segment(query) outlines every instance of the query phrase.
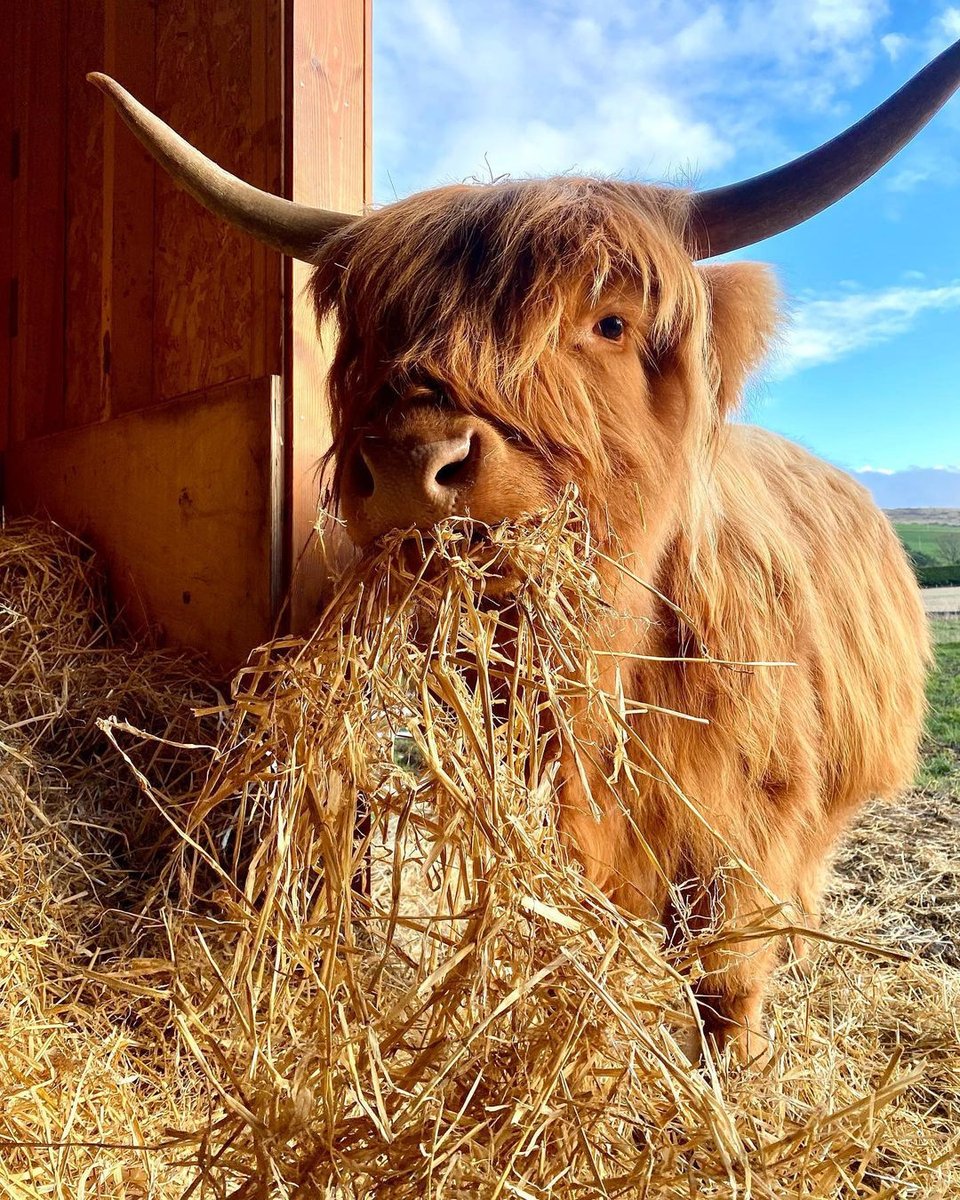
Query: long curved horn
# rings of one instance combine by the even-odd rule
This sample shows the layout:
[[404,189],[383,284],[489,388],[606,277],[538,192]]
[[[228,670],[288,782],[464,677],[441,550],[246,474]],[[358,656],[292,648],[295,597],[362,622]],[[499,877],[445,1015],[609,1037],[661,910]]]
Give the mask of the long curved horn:
[[313,261],[318,248],[329,235],[356,219],[346,214],[307,206],[272,195],[240,180],[215,164],[152,113],[109,76],[95,71],[86,78],[112,100],[124,121],[158,163],[169,173],[176,183],[216,215],[284,254],[308,262]]
[[698,192],[693,195],[687,238],[693,257],[703,258],[731,251],[772,236],[801,223],[832,205],[865,181],[898,152],[948,100],[960,84],[960,40],[939,55],[891,97],[856,124],[817,149],[767,173],[727,186]]

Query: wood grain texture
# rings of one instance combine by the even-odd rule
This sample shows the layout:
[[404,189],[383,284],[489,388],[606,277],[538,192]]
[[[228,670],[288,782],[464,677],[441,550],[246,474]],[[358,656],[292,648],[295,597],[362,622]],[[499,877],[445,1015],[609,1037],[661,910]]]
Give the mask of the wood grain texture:
[[[283,33],[282,0],[261,0],[252,7],[251,115],[253,143],[251,153],[250,182],[274,194],[283,194]],[[283,369],[284,275],[283,256],[255,242],[251,244],[252,287],[256,311],[250,342],[250,375],[281,374]]]
[[13,350],[11,401],[11,434],[14,441],[62,428],[64,412],[64,316],[65,34],[64,7],[60,4],[18,5],[15,10],[17,123],[20,131],[20,172],[15,195],[14,255],[19,295],[18,335]]
[[[158,627],[169,641],[203,648],[231,667],[268,634],[285,581],[281,568],[284,301],[280,257],[224,227],[171,185],[82,76],[103,67],[230,169],[263,187],[281,190],[283,165],[283,0],[50,0],[50,4],[21,5],[16,20],[17,69],[0,82],[12,96],[6,120],[22,127],[24,146],[12,269],[21,274],[21,324],[10,374],[16,381],[15,443],[6,454],[8,512],[46,512],[99,545],[110,566],[115,591],[134,625]],[[13,56],[4,46],[0,66]]]
[[[278,328],[263,332],[267,252],[242,233],[219,222],[159,172],[156,185],[155,366],[155,402],[246,376],[267,361],[267,347],[279,347]],[[278,97],[267,97],[266,41],[280,39],[269,27],[275,6],[259,0],[218,0],[215,5],[201,5],[192,0],[165,0],[157,9],[156,105],[160,116],[226,169],[261,187],[275,182],[280,159],[279,122],[267,120],[277,109]],[[279,281],[279,268],[274,257],[270,270]],[[279,323],[279,308],[274,300],[271,310]]]
[[155,629],[164,641],[204,650],[218,666],[231,670],[250,648],[271,634],[273,611],[271,580],[277,546],[269,497],[276,493],[279,384],[274,376],[227,386],[95,425],[61,433],[12,447],[7,464],[13,512],[47,514],[90,541],[107,562],[113,592],[134,629]]
[[67,0],[65,48],[65,134],[66,150],[65,203],[66,238],[65,247],[65,388],[63,427],[68,428],[102,419],[107,413],[108,398],[104,366],[109,364],[102,325],[102,283],[112,240],[105,237],[105,224],[109,227],[112,210],[112,173],[104,170],[104,106],[102,97],[84,79],[91,64],[104,62],[105,0]]
[[[146,407],[153,402],[154,255],[155,251],[155,166],[132,136],[128,136],[112,106],[100,97],[105,112],[104,141],[105,148],[104,189],[112,195],[112,209],[106,209],[103,234],[105,266],[101,287],[102,343],[108,352],[107,393],[109,414],[116,415]],[[150,107],[155,103],[156,5],[143,0],[106,0],[104,69]]]
[[[320,5],[304,0],[290,0],[288,41],[291,70],[287,136],[291,152],[291,199],[356,214],[371,200],[370,153],[371,89],[370,0],[330,0]],[[324,565],[311,543],[318,510],[317,466],[329,445],[330,431],[326,395],[327,356],[317,336],[315,317],[306,290],[310,272],[306,265],[294,262],[290,270],[290,398],[288,410],[289,554],[293,565],[292,622],[297,629],[313,617],[324,582]]]
[[13,344],[12,337],[15,316],[13,308],[15,271],[13,259],[13,221],[14,161],[17,156],[15,140],[18,136],[14,86],[15,66],[15,37],[0,38],[0,457],[6,448],[10,415],[11,360]]

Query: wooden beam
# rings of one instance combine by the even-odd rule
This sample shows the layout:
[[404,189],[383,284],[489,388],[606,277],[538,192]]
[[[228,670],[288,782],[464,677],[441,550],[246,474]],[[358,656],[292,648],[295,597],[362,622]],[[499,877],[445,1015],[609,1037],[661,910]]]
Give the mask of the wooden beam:
[[65,138],[65,4],[16,5],[12,20],[16,39],[16,76],[17,126],[20,132],[20,169],[15,191],[14,265],[18,281],[18,332],[13,351],[11,399],[11,433],[13,442],[62,428],[64,411],[64,265],[65,247],[64,214]]
[[[16,286],[13,253],[13,191],[18,170],[19,146],[18,118],[14,87],[16,38],[10,36],[0,39],[0,461],[8,440],[12,350],[15,316],[14,306]],[[0,493],[2,493],[2,471],[0,471]]]
[[[152,161],[124,128],[112,105],[104,103],[104,136],[103,191],[112,198],[112,204],[104,208],[104,269],[101,285],[101,344],[106,361],[104,383],[109,417],[149,406],[154,398],[154,347],[155,169]],[[104,68],[149,107],[155,106],[156,81],[156,6],[135,0],[106,0]]]
[[[371,201],[371,0],[328,0],[320,5],[307,0],[287,0],[288,101],[287,105],[288,195],[296,201],[357,214]],[[289,303],[286,376],[289,390],[286,428],[288,487],[288,545],[293,577],[291,616],[294,628],[301,628],[315,612],[324,581],[324,567],[311,541],[318,512],[318,465],[331,440],[326,395],[327,352],[320,346],[313,309],[306,291],[311,270],[300,262],[288,267]]]

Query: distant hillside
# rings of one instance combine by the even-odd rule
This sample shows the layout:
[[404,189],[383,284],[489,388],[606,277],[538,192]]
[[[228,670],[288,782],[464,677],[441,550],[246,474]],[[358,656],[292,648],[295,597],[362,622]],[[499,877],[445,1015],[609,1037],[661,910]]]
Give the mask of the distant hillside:
[[930,468],[909,468],[901,471],[889,472],[867,468],[849,473],[870,490],[880,507],[887,509],[930,507],[940,509],[960,508],[960,467],[934,467]]
[[912,507],[905,508],[888,508],[884,510],[889,519],[895,524],[910,524],[944,526],[955,527],[960,526],[960,508]]
[[918,581],[922,587],[960,587],[960,508],[900,508],[886,510],[912,562]]

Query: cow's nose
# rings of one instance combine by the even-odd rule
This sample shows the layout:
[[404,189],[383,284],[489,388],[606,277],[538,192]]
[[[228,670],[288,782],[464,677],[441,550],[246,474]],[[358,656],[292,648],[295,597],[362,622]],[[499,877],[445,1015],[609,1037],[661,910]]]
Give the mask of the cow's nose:
[[482,435],[471,426],[465,425],[446,437],[428,439],[415,436],[365,438],[358,448],[352,480],[353,488],[367,536],[375,537],[392,529],[415,526],[425,528],[450,515],[467,515],[482,463]]
[[372,498],[378,494],[393,496],[399,484],[409,489],[412,501],[447,512],[458,494],[471,486],[475,478],[480,439],[470,428],[460,435],[438,440],[398,445],[370,438],[360,449],[361,457],[369,475],[369,493]]

